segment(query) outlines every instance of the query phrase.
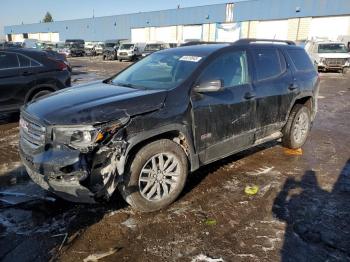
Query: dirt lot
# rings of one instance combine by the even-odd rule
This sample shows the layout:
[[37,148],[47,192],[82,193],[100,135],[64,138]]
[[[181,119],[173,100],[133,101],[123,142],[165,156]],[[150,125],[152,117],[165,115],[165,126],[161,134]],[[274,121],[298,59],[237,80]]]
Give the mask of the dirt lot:
[[[288,151],[277,142],[268,143],[207,166],[191,175],[184,192],[176,203],[165,210],[150,214],[141,214],[134,211],[123,202],[117,193],[109,204],[98,206],[72,204],[52,197],[30,181],[19,160],[17,149],[18,131],[17,116],[5,116],[0,127],[0,261],[45,261],[49,260],[80,261],[89,258],[106,256],[101,261],[350,261],[350,75],[329,73],[321,75],[322,82],[319,97],[319,113],[309,139],[301,151]],[[73,83],[78,84],[112,75],[125,67],[127,63],[105,62],[87,58],[71,59],[74,69]],[[260,187],[256,195],[248,195],[243,191],[248,184]]]

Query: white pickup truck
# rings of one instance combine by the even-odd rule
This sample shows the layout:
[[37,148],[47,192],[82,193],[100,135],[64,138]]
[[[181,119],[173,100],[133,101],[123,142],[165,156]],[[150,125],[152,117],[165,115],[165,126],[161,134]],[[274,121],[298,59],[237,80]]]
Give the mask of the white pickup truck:
[[305,47],[306,50],[314,64],[316,68],[320,70],[327,71],[332,70],[343,71],[350,67],[350,54],[348,49],[345,44],[341,42],[323,41],[317,41],[313,42],[308,42]]

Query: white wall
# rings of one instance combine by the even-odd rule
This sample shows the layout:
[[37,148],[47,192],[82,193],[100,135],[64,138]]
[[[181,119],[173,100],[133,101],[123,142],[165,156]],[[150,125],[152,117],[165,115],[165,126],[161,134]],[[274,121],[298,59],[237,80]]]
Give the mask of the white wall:
[[309,35],[309,39],[315,38],[316,37],[320,37],[327,38],[331,40],[337,40],[338,36],[343,35],[349,35],[350,17],[348,16],[345,16],[341,17],[334,17],[316,18],[312,18],[310,30]]
[[233,42],[239,39],[240,38],[241,28],[239,23],[227,23],[223,24],[217,24],[216,30],[216,41],[221,42]]
[[288,35],[288,20],[278,20],[274,21],[260,21],[257,26],[257,38],[274,39],[279,39],[283,40],[287,39]]
[[203,32],[202,25],[191,25],[189,26],[183,26],[183,30],[182,41],[184,41],[190,39],[195,39],[202,40],[202,34]]

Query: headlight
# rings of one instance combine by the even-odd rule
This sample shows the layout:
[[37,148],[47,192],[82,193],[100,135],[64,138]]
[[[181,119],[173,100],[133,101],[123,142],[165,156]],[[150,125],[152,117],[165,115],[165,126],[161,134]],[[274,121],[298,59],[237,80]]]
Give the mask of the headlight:
[[53,127],[53,131],[52,136],[54,144],[62,144],[67,145],[83,152],[88,152],[93,148],[99,143],[103,141],[108,137],[114,134],[118,129],[124,125],[129,121],[129,117],[124,117],[124,118],[95,127],[90,125],[82,126],[61,126]]
[[103,134],[97,129],[92,126],[74,126],[70,127],[53,127],[53,140],[55,143],[68,145],[74,148],[79,149],[88,149],[93,146],[97,141],[98,143],[98,138],[103,138]]

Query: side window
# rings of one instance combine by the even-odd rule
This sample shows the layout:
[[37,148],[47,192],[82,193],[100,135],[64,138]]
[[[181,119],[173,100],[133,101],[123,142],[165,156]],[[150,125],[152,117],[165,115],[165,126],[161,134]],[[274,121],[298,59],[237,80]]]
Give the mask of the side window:
[[284,65],[284,69],[282,64],[281,63],[281,58],[279,52],[277,49],[269,48],[262,49],[256,48],[258,49],[253,50],[254,58],[256,65],[257,79],[258,81],[276,77],[285,71],[285,63]]
[[19,54],[17,55],[19,60],[20,66],[21,67],[30,67],[31,60]]
[[222,54],[209,64],[204,70],[201,74],[199,82],[201,83],[213,80],[223,80],[223,87],[230,87],[234,86],[248,83],[249,79],[248,74],[247,55],[245,51],[236,51]]
[[293,62],[293,63],[298,71],[305,71],[314,70],[314,67],[309,57],[305,51],[301,49],[290,49],[286,51],[292,60]]
[[18,58],[17,60],[17,55],[13,53],[8,53],[0,52],[0,69],[4,69],[17,68],[19,67]]

